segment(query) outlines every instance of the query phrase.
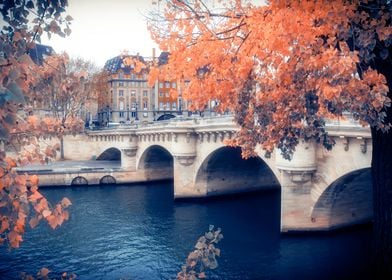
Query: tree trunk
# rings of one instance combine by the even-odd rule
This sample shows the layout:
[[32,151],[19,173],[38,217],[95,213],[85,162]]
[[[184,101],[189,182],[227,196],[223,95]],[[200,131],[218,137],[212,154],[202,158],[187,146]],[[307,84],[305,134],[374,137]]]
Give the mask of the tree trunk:
[[65,159],[64,154],[64,140],[62,135],[60,138],[60,159],[63,160]]
[[[374,263],[377,275],[377,279],[392,279],[392,130],[385,132],[372,128],[372,140],[373,146],[372,161],[372,165],[374,217],[374,228],[373,232],[374,252]],[[388,96],[392,99],[392,69],[389,61],[379,61],[376,65],[377,70],[387,78],[388,85],[390,89]],[[392,107],[386,109],[387,116],[386,123],[392,123]]]
[[374,209],[374,254],[375,266],[378,273],[387,273],[388,277],[384,279],[392,279],[392,132],[384,133],[372,129],[373,145],[372,166]]

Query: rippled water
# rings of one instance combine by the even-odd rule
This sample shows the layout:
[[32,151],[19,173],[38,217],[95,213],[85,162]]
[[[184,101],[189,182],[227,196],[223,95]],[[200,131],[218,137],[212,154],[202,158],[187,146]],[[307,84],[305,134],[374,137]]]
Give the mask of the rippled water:
[[0,279],[18,278],[19,272],[23,271],[34,274],[42,267],[46,267],[55,272],[73,271],[82,279],[173,279],[199,236],[207,230],[209,223],[223,228],[224,238],[219,245],[222,255],[219,261],[219,267],[208,275],[210,279],[358,279],[368,273],[370,254],[370,229],[365,228],[330,234],[314,235],[279,235],[280,207],[280,192],[261,193],[201,201],[173,202],[173,183],[157,183],[146,185],[64,188],[51,188],[42,190],[53,203],[65,196],[72,200],[71,219],[60,228],[54,231],[44,224],[40,224],[36,229],[26,233],[21,248],[9,252],[4,248],[0,248]]

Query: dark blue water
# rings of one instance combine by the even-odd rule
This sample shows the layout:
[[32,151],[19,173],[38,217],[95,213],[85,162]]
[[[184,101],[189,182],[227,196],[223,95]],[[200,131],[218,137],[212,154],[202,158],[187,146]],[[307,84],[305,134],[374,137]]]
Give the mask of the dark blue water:
[[0,279],[18,278],[19,272],[23,271],[34,275],[41,267],[46,267],[55,272],[49,275],[58,276],[62,271],[74,272],[82,279],[174,279],[199,236],[207,230],[209,223],[223,228],[224,239],[218,244],[221,249],[218,268],[208,273],[209,279],[367,279],[363,276],[368,273],[370,256],[370,228],[364,228],[330,234],[314,235],[283,235],[279,234],[280,208],[280,192],[272,192],[230,197],[218,200],[173,202],[173,188],[171,182],[146,185],[63,188],[42,189],[53,204],[64,196],[70,198],[73,203],[70,210],[72,218],[60,228],[54,231],[45,224],[40,224],[37,228],[26,233],[21,248],[10,252],[4,248],[0,248]]

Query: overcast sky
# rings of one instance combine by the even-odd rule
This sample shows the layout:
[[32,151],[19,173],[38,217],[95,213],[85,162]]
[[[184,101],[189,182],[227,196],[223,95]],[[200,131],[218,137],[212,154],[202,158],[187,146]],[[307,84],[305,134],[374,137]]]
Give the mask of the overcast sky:
[[159,55],[159,50],[154,42],[153,42],[147,29],[146,22],[144,17],[152,7],[152,0],[113,0],[109,1],[93,0],[69,0],[69,6],[67,10],[67,14],[71,15],[74,19],[71,26],[72,32],[70,36],[65,38],[54,36],[49,40],[45,37],[42,37],[42,43],[52,46],[57,53],[65,51],[72,56],[78,56],[94,62],[99,66],[103,66],[105,61],[120,54],[122,50],[129,50],[130,55],[138,53],[144,56],[152,56],[152,47],[157,48],[157,55]]

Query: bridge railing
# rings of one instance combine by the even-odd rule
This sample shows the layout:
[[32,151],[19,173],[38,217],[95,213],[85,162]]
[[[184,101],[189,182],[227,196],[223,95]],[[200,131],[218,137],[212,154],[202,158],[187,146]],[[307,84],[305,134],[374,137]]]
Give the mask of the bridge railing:
[[[118,124],[111,126],[106,127],[102,127],[98,129],[88,129],[87,131],[95,132],[102,131],[106,131],[133,130],[141,128],[159,128],[188,125],[191,126],[199,126],[215,124],[219,125],[225,123],[234,123],[234,114],[220,114],[204,116],[196,115],[186,116],[182,115],[166,120],[150,122],[126,124]],[[360,129],[358,130],[368,129],[367,127],[363,127],[358,121],[353,118],[352,114],[348,113],[344,113],[342,117],[334,119],[326,119],[326,128],[334,129],[337,128]]]
[[326,119],[326,121],[325,122],[327,127],[330,126],[335,126],[354,127],[363,127],[365,126],[361,125],[359,121],[355,119],[351,113],[345,112],[347,113],[343,113],[343,116],[335,119]]

